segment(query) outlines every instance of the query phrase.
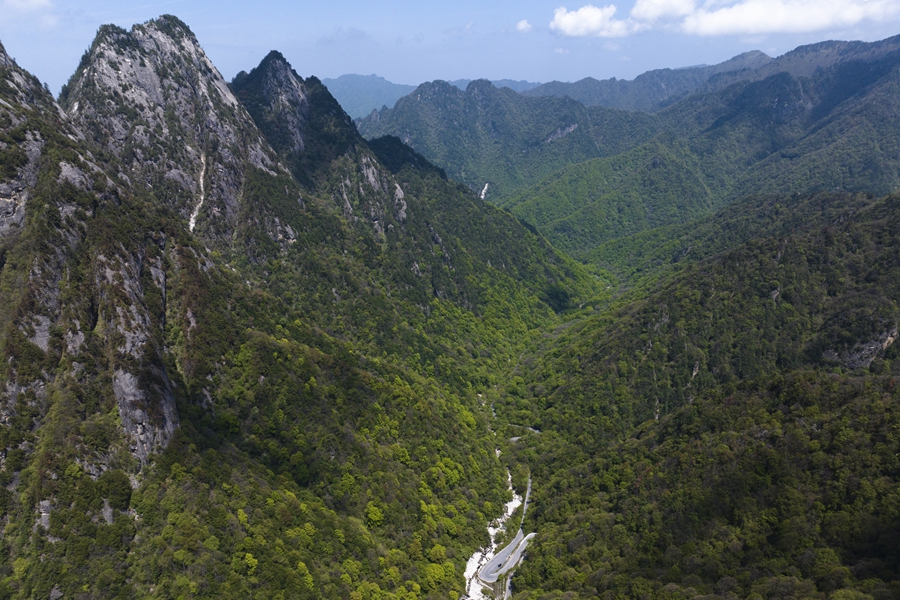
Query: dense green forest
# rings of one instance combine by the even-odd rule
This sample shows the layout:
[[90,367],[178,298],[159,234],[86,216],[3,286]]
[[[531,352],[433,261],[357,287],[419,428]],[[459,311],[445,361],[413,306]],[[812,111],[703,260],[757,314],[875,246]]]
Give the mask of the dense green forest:
[[[640,86],[675,76],[683,99],[654,103],[654,114],[584,105],[570,98],[521,96],[480,79],[462,89],[430,82],[357,126],[319,78],[301,78],[278,51],[226,83],[185,23],[165,15],[129,30],[104,25],[57,100],[0,51],[0,598],[228,598],[455,599],[466,596],[466,563],[477,549],[514,538],[516,524],[535,534],[510,582],[513,599],[797,598],[876,600],[900,599],[900,355],[900,200],[898,189],[896,39],[872,44],[832,42],[806,47],[769,61],[750,54],[731,67],[645,77]],[[508,476],[516,494],[532,494],[494,541],[486,529],[511,499]]]
[[[545,116],[533,116],[531,102],[542,98],[514,97],[483,85],[477,93],[447,95],[425,90],[363,120],[359,125],[365,136],[394,134],[476,191],[488,186],[485,197],[531,224],[553,244],[581,260],[591,261],[597,247],[611,240],[650,229],[687,223],[739,198],[762,193],[844,191],[886,194],[897,189],[898,113],[897,93],[900,40],[892,38],[871,44],[831,42],[802,47],[770,61],[758,61],[747,55],[748,66],[731,69],[725,64],[698,70],[651,73],[625,85],[654,88],[654,76],[694,82],[672,102],[650,114],[639,112],[592,112],[594,131],[573,115],[569,126],[557,125]],[[591,144],[575,145],[575,132],[603,131]],[[567,147],[564,155],[546,156],[545,146]],[[540,148],[540,164],[530,165],[528,160]],[[508,123],[530,124],[507,133]]]
[[567,97],[525,97],[508,88],[497,89],[488,80],[475,80],[463,91],[444,81],[436,81],[420,85],[415,91],[399,100],[393,108],[385,108],[359,121],[359,130],[368,140],[390,134],[397,137],[447,172],[448,176],[480,192],[489,184],[485,197],[494,203],[570,164],[599,156],[611,156],[627,150],[653,137],[659,131],[657,120],[651,115],[596,106],[588,107]]

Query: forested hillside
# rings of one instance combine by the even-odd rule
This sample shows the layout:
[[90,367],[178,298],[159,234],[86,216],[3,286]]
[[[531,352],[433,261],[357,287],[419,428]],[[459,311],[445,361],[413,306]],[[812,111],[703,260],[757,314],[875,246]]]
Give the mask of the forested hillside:
[[[535,478],[534,530],[545,531],[517,577],[527,589],[575,591],[578,598],[612,593],[628,596],[690,597],[698,594],[825,597],[843,588],[890,599],[898,594],[898,452],[897,340],[900,199],[891,195],[827,223],[762,236],[687,267],[681,272],[619,301],[618,308],[584,321],[521,364],[497,410],[511,423],[528,425],[542,432],[521,437],[510,447]],[[734,221],[720,220],[718,234],[724,234]]]
[[657,120],[649,115],[597,107],[587,107],[568,98],[541,97],[527,98],[507,88],[498,89],[485,79],[470,82],[465,92],[443,81],[421,84],[416,91],[399,100],[394,107],[373,113],[359,122],[359,131],[368,139],[388,135],[398,137],[432,162],[444,169],[450,177],[484,194],[485,198],[494,203],[570,164],[595,157],[618,154],[648,140],[658,132]]
[[[434,81],[357,125],[317,77],[302,78],[277,50],[226,83],[187,24],[168,14],[129,29],[103,25],[58,99],[0,50],[0,598],[287,598],[407,600],[479,596],[472,557],[492,543],[502,576],[489,594],[523,600],[654,598],[900,599],[900,358],[900,214],[896,38],[873,44],[830,42],[802,48],[770,61],[751,53],[731,67],[681,74],[683,98],[652,114],[584,105],[570,98],[526,97],[479,79],[463,90]],[[516,538],[528,544],[520,566],[499,548]],[[501,514],[512,524],[489,535]]]
[[[356,594],[406,597],[459,595],[466,556],[485,541],[485,526],[505,500],[505,482],[479,395],[498,382],[499,366],[518,354],[537,328],[555,322],[559,289],[570,299],[596,294],[596,280],[510,216],[487,205],[395,140],[368,146],[324,87],[316,79],[301,80],[277,53],[270,56],[233,91],[211,65],[187,25],[169,16],[127,30],[104,26],[56,105],[36,80],[3,55],[4,186],[14,194],[2,241],[4,517],[2,595],[12,597],[334,597]],[[272,114],[287,128],[269,126]]]

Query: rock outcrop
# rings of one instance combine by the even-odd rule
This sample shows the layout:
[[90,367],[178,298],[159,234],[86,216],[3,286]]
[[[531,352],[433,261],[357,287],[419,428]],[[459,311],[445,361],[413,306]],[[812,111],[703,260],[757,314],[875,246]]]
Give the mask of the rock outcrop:
[[104,26],[65,91],[64,106],[74,122],[85,131],[89,138],[120,159],[124,177],[154,189],[154,195],[187,219],[193,217],[198,233],[212,243],[229,244],[237,224],[246,168],[250,166],[272,173],[278,169],[272,152],[235,96],[200,46],[190,29],[174,16],[164,16],[126,31],[114,26]]

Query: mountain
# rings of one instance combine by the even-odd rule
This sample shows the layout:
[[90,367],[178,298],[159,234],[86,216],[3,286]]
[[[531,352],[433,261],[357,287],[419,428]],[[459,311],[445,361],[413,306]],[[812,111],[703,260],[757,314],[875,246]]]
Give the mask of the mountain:
[[373,113],[358,123],[360,132],[368,138],[390,135],[398,137],[432,162],[446,170],[448,176],[466,184],[492,201],[497,201],[571,163],[599,156],[610,156],[629,149],[652,137],[657,131],[657,121],[653,116],[597,107],[587,107],[568,98],[539,97],[527,98],[507,88],[498,89],[485,79],[471,82],[464,92],[446,82],[438,81],[420,85],[415,92],[401,99],[394,108]]
[[394,138],[367,143],[318,79],[300,79],[277,52],[229,86],[208,59],[190,29],[175,17],[167,16],[131,28],[102,27],[57,104],[36,80],[0,52],[0,127],[3,203],[0,249],[0,316],[3,514],[6,525],[0,585],[3,597],[279,596],[331,598],[353,594],[460,595],[465,557],[484,542],[485,526],[508,496],[481,394],[492,394],[502,368],[569,303],[597,294],[597,280],[508,214],[486,204]]
[[838,190],[883,195],[900,189],[898,154],[900,133],[894,125],[900,105],[896,102],[900,51],[894,41],[850,45],[837,57],[831,44],[813,54],[825,56],[813,61],[808,50],[800,49],[775,60],[786,66],[803,65],[809,76],[780,71],[761,79],[748,78],[716,91],[700,91],[657,113],[660,137],[619,155],[576,163],[502,200],[500,204],[538,228],[554,244],[583,260],[592,256],[604,260],[594,249],[619,236],[630,235],[644,229],[685,223],[723,205],[752,194],[801,193]]
[[[490,80],[492,85],[498,88],[508,88],[520,93],[537,87],[543,84],[521,80],[501,79],[499,80]],[[460,79],[458,80],[449,81],[450,84],[464,91],[473,80],[469,79]]]
[[396,84],[374,74],[368,76],[352,74],[345,74],[333,79],[323,77],[322,82],[337,100],[345,111],[354,119],[364,117],[373,111],[385,106],[392,107],[398,99],[414,91],[417,86],[402,84]]
[[[517,598],[790,598],[888,600],[900,597],[900,397],[897,389],[900,316],[900,196],[877,192],[892,187],[896,54],[885,45],[825,45],[836,59],[805,74],[780,72],[699,91],[653,115],[584,106],[568,98],[527,98],[475,81],[464,91],[436,82],[397,104],[456,135],[434,146],[517,165],[553,202],[508,193],[499,208],[395,134],[365,139],[320,79],[300,76],[278,51],[225,83],[186,24],[169,15],[127,29],[103,26],[58,100],[0,49],[0,596],[4,598],[456,598],[479,594],[471,558],[527,536],[527,552],[493,587]],[[554,240],[593,264],[578,263],[547,240]],[[520,527],[495,528],[501,515]]]
[[[350,116],[355,119],[360,119],[384,107],[393,107],[398,100],[414,91],[417,86],[393,83],[377,75],[367,75],[346,74],[333,79],[325,77],[322,82]],[[526,81],[504,79],[491,82],[498,88],[507,87],[517,92],[521,92],[535,87],[541,84]],[[463,79],[449,82],[463,90],[472,80]]]
[[[895,387],[898,309],[896,294],[898,196],[876,200],[836,195],[829,198],[783,197],[775,209],[789,216],[794,208],[810,216],[825,207],[817,222],[759,234],[622,298],[615,309],[589,318],[545,343],[543,350],[522,360],[505,399],[494,405],[507,421],[532,428],[508,427],[509,449],[533,478],[533,503],[527,527],[540,533],[515,580],[539,594],[566,593],[575,599],[612,593],[681,597],[692,594],[835,597],[855,591],[875,597],[894,598],[898,591],[897,553],[900,525],[893,507],[898,491],[897,435],[891,434],[900,418]],[[735,221],[729,216],[709,223],[726,240]],[[777,213],[766,211],[774,225]]]
[[727,61],[711,66],[707,65],[677,69],[664,69],[652,70],[638,76],[633,80],[619,80],[615,78],[601,81],[588,77],[573,83],[553,81],[525,90],[517,90],[527,96],[567,96],[588,106],[595,105],[622,109],[655,112],[677,101],[707,84],[716,75],[730,73],[734,77],[743,77],[745,72],[759,70],[774,59],[759,51],[751,51],[737,56]]

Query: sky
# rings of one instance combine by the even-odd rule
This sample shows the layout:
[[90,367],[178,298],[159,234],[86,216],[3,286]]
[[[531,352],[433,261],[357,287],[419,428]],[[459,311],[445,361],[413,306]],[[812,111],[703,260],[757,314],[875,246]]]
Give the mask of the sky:
[[327,78],[349,73],[380,75],[396,83],[415,84],[436,79],[509,79],[535,81],[575,81],[586,77],[631,79],[647,70],[719,63],[745,51],[760,50],[775,57],[801,45],[832,39],[874,41],[900,34],[900,0],[614,0],[610,3],[563,0],[457,0],[453,3],[428,0],[337,1],[259,0],[252,3],[233,0],[145,0],[0,0],[0,40],[11,57],[57,93],[73,72],[100,25],[113,23],[127,29],[163,14],[174,14],[189,26],[214,64],[228,81],[240,71],[253,69],[270,50],[280,50],[300,75]]

